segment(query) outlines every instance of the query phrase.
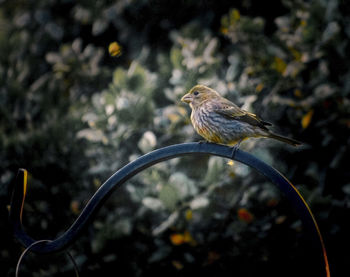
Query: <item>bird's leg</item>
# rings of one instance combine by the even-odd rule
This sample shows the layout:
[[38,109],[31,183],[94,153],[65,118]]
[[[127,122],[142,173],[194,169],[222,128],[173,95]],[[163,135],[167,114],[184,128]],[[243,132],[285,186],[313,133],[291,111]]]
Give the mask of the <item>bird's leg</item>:
[[237,151],[239,148],[242,141],[242,139],[240,139],[232,148],[231,157],[233,160],[235,156]]
[[199,140],[199,142],[198,140],[199,144],[209,143],[209,141],[205,140]]

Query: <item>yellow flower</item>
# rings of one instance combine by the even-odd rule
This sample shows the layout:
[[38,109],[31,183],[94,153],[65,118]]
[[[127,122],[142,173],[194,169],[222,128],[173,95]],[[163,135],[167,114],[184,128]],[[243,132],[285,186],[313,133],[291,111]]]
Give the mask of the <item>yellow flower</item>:
[[176,234],[171,234],[170,237],[170,239],[173,245],[180,245],[184,243],[185,242],[184,239],[184,235],[179,233],[174,233]]
[[189,231],[185,231],[184,233],[175,233],[170,235],[170,240],[173,245],[180,245],[186,243],[190,244],[191,246],[195,246],[196,244],[196,242],[191,235]]
[[305,114],[302,118],[301,124],[303,129],[306,129],[309,125],[311,121],[314,111],[315,110],[310,109],[312,110],[308,111],[309,112]]
[[253,221],[254,217],[252,213],[250,212],[245,208],[240,208],[237,213],[238,213],[238,218],[242,221],[247,223],[251,223]]
[[299,89],[295,89],[294,91],[294,95],[299,98],[301,98],[303,95],[301,90]]
[[240,13],[237,9],[233,9],[231,12],[230,16],[231,22],[234,22],[239,20],[240,18]]
[[284,60],[278,57],[275,57],[272,66],[276,71],[282,74],[283,74],[287,66],[287,65]]
[[256,86],[256,88],[255,89],[257,93],[261,92],[264,87],[264,84],[260,83]]
[[188,221],[192,220],[193,216],[193,214],[192,210],[188,209],[187,211],[186,209],[185,217],[187,221]]
[[113,42],[109,44],[109,48],[108,49],[111,56],[116,57],[120,56],[122,53],[122,48],[117,42]]
[[232,166],[234,166],[234,161],[233,160],[229,160],[227,163],[227,165]]
[[76,215],[80,213],[80,204],[77,200],[73,200],[71,203],[71,211]]

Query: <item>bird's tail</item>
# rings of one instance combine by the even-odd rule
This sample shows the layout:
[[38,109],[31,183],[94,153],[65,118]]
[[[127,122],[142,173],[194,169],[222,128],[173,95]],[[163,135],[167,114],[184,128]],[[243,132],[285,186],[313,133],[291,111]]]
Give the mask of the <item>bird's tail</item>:
[[271,138],[278,140],[282,142],[284,142],[294,146],[298,146],[302,144],[302,143],[296,140],[289,138],[279,135],[273,133],[269,133],[268,137]]

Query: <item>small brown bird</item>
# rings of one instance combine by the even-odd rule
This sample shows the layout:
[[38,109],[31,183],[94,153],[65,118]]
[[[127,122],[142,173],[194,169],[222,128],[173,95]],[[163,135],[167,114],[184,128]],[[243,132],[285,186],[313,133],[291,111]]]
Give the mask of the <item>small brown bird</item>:
[[298,141],[273,133],[266,127],[271,125],[271,124],[262,120],[254,114],[241,109],[236,105],[230,101],[224,98],[216,91],[208,87],[201,85],[196,85],[186,94],[182,97],[181,101],[188,103],[192,109],[191,118],[193,126],[197,133],[203,137],[206,141],[216,143],[232,146],[235,145],[238,147],[241,141],[250,137],[257,137],[272,138],[289,144],[295,146],[302,145]]

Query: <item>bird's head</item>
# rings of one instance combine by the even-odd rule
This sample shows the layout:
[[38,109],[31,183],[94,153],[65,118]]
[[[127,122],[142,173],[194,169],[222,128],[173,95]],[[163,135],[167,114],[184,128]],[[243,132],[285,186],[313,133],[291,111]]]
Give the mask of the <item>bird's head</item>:
[[220,97],[218,93],[214,90],[208,87],[201,85],[196,85],[186,94],[181,98],[181,101],[187,103],[192,107],[190,108],[195,108],[199,106],[200,104],[209,99]]

